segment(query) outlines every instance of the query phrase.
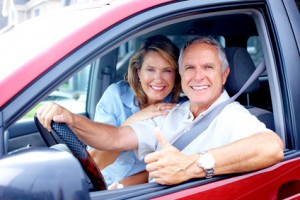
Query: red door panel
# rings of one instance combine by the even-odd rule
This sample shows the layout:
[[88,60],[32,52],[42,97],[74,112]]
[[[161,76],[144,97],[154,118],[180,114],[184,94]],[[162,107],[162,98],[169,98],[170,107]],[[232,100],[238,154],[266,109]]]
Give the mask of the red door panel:
[[156,200],[165,199],[236,199],[253,199],[257,200],[262,199],[282,199],[286,198],[293,199],[298,197],[300,193],[300,158],[296,158],[291,160],[282,162],[278,164],[273,166],[256,172],[235,177],[211,183],[172,194],[157,198],[155,198]]

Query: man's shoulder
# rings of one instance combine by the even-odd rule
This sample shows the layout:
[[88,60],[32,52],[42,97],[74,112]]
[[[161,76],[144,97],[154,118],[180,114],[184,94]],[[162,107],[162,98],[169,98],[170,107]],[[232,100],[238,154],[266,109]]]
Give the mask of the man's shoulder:
[[229,104],[220,112],[219,116],[226,119],[225,121],[229,120],[230,121],[236,121],[233,119],[236,119],[237,120],[251,117],[252,115],[245,107],[238,102],[236,101],[233,102]]
[[229,111],[235,111],[239,112],[243,111],[247,111],[247,109],[237,101],[233,101],[233,102],[227,105],[224,109],[224,110]]
[[228,102],[226,106],[222,109],[221,113],[234,112],[247,112],[247,109],[237,101],[232,101],[231,103],[230,98],[231,98],[226,91],[227,90],[224,90],[219,98],[215,103],[214,107],[211,109],[213,109],[223,103]]

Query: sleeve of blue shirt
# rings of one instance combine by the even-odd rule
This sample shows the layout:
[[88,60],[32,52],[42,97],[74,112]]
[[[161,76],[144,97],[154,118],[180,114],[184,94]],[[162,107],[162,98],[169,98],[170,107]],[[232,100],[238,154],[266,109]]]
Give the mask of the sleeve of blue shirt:
[[[110,124],[115,126],[119,126],[130,116],[134,113],[139,111],[139,107],[134,100],[134,95],[128,83],[124,81],[120,81],[120,82],[110,85],[104,93],[97,105],[96,112],[94,120],[100,122]],[[122,179],[122,178],[139,172],[145,170],[145,166],[144,162],[138,160],[134,155],[133,151],[123,151],[119,156],[115,162],[107,167],[101,171],[108,185],[112,184],[114,181]]]
[[113,125],[115,126],[119,126],[130,116],[135,112],[136,112],[138,108],[132,108],[132,105],[128,105],[134,101],[134,96],[127,82],[123,81],[120,81],[109,86],[102,96],[96,107],[96,110],[94,120],[100,122]]
[[113,94],[111,93],[116,90],[116,86],[117,85],[113,84],[109,86],[102,96],[97,105],[94,119],[95,121],[109,124],[113,125],[117,125],[117,121],[116,116],[114,112],[115,99]]

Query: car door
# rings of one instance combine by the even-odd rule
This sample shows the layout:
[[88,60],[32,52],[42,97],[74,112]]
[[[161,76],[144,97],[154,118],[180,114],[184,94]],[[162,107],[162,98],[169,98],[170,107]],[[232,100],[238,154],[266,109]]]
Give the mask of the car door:
[[[225,46],[238,46],[246,48],[248,39],[252,36],[258,36],[262,50],[263,59],[266,63],[267,71],[260,79],[263,89],[259,95],[263,100],[256,106],[265,106],[262,108],[271,110],[274,114],[275,130],[285,143],[285,159],[277,165],[251,173],[222,176],[218,176],[208,180],[195,180],[182,184],[174,186],[145,185],[137,187],[136,189],[145,191],[136,199],[146,199],[150,198],[159,199],[192,199],[196,198],[205,199],[234,199],[238,198],[245,199],[282,199],[291,197],[299,194],[299,162],[297,142],[294,141],[299,133],[295,128],[299,126],[295,120],[290,121],[299,110],[296,105],[290,108],[292,102],[299,98],[297,91],[292,92],[290,86],[297,83],[290,84],[286,82],[295,81],[295,77],[290,79],[284,75],[284,68],[291,65],[282,61],[285,59],[293,61],[299,65],[299,54],[295,36],[287,18],[279,19],[278,10],[287,17],[285,6],[282,1],[253,1],[250,3],[245,1],[233,2],[234,1],[222,2],[216,1],[208,3],[204,1],[198,2],[186,1],[188,2],[173,3],[170,7],[166,6],[160,8],[165,10],[155,9],[148,11],[150,16],[164,16],[160,18],[161,26],[155,17],[151,18],[150,32],[149,34],[163,33],[172,35],[178,32],[174,30],[183,30],[182,35],[195,34],[210,34],[219,36],[223,36]],[[126,188],[123,193],[118,193],[119,198],[134,198],[134,195],[125,194]],[[101,198],[101,192],[92,193],[92,197]],[[146,21],[150,19],[141,14],[145,20],[143,23],[143,28],[147,25]],[[197,22],[193,21],[189,27],[190,19],[200,19]],[[156,24],[157,29],[151,30],[151,24]],[[293,50],[292,56],[285,57],[283,54],[288,54]],[[180,22],[184,22],[185,26],[179,26]],[[291,99],[291,94],[298,96]],[[292,5],[295,6],[295,2],[288,2]],[[298,69],[293,72],[299,75]],[[284,47],[289,45],[289,50]],[[111,192],[112,197],[117,197]],[[130,191],[136,191],[132,187]],[[214,24],[215,21],[219,21],[219,23]],[[242,21],[234,20],[238,18]],[[177,38],[177,43],[181,40]],[[299,12],[295,15],[299,16]],[[223,24],[221,20],[225,20]],[[147,32],[147,29],[142,31]]]
[[63,83],[62,85],[52,92],[45,98],[41,102],[36,105],[20,119],[6,131],[5,135],[6,139],[5,143],[7,147],[6,152],[11,153],[22,150],[28,148],[43,147],[47,146],[37,129],[35,125],[33,117],[34,117],[36,109],[42,105],[49,102],[55,102],[69,109],[78,114],[86,115],[86,104],[87,86],[89,75],[90,68],[88,66],[82,70],[71,78]]

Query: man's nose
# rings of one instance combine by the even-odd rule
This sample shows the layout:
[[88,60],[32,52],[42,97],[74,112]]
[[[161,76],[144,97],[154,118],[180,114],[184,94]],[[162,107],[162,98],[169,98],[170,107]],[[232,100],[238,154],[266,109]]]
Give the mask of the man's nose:
[[194,75],[195,79],[199,80],[203,79],[204,75],[204,71],[201,69],[197,69],[196,71],[195,69],[195,74]]

